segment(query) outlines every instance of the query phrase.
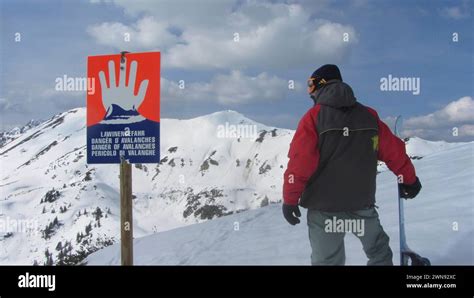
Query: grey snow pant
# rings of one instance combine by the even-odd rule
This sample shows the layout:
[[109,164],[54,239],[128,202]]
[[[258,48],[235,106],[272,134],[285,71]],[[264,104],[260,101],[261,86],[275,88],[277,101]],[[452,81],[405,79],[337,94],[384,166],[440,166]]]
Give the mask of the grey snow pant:
[[[393,265],[392,258],[393,254],[389,246],[389,237],[384,231],[380,223],[378,214],[375,208],[371,208],[349,212],[325,212],[309,209],[307,213],[307,221],[309,233],[309,237],[312,250],[311,259],[312,265],[345,265],[345,253],[344,242],[345,232],[351,232],[360,239],[365,253],[368,258],[367,265]],[[345,229],[341,231],[343,224]],[[358,229],[350,227],[358,227]]]

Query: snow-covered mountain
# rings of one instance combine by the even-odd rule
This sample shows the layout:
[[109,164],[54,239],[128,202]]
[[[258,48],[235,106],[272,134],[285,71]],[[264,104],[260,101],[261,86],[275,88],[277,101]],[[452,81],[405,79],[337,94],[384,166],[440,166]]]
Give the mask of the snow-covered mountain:
[[[17,133],[0,146],[0,264],[76,264],[92,252],[119,241],[119,192],[118,165],[86,165],[85,148],[86,141],[85,108],[78,108],[57,115],[48,120]],[[280,201],[283,171],[286,167],[289,144],[294,131],[271,127],[255,122],[234,111],[223,111],[187,120],[161,119],[161,162],[157,164],[138,164],[133,166],[134,224],[134,235],[139,242],[144,236],[177,228],[236,213],[248,216],[247,209],[257,209]],[[416,138],[408,140],[408,152],[419,162],[424,162],[425,158],[468,144],[435,143]],[[183,263],[201,263],[206,261],[190,258],[188,262],[184,259],[179,261]],[[224,220],[234,221],[230,216]],[[189,229],[199,229],[200,225]],[[270,207],[262,210],[274,210]]]
[[[90,252],[119,240],[119,192],[118,165],[86,165],[86,143],[85,108],[78,108],[55,116],[35,127],[24,132],[0,147],[0,223],[9,226],[0,230],[0,264],[75,263]],[[152,233],[203,221],[280,201],[282,174],[287,161],[286,155],[293,131],[269,127],[255,122],[234,111],[224,111],[188,120],[161,119],[161,162],[157,164],[136,164],[133,170],[134,222],[134,237],[140,237]],[[15,228],[14,224],[30,225],[24,229]]]
[[[159,265],[167,264],[198,265],[309,265],[311,252],[307,234],[306,211],[302,209],[302,223],[296,226],[290,226],[282,217],[280,204],[273,204],[265,207],[228,216],[203,223],[175,229],[134,240],[134,264]],[[474,265],[474,142],[444,146],[419,139],[415,139],[408,144],[416,147],[409,149],[418,155],[432,144],[428,151],[441,150],[414,161],[415,167],[423,185],[421,192],[415,199],[406,201],[405,206],[406,234],[409,246],[420,254],[429,258],[433,265]],[[377,175],[377,203],[382,225],[390,238],[390,245],[394,254],[394,263],[399,265],[399,249],[398,209],[396,177],[387,171]],[[90,255],[85,262],[90,265],[120,265],[120,245],[113,245]],[[367,260],[359,240],[354,235],[348,234],[344,239],[348,265],[365,265]]]
[[15,139],[30,129],[35,127],[42,123],[42,121],[40,120],[30,120],[28,123],[21,127],[14,127],[13,129],[6,131],[0,131],[0,147],[4,146],[7,143]]

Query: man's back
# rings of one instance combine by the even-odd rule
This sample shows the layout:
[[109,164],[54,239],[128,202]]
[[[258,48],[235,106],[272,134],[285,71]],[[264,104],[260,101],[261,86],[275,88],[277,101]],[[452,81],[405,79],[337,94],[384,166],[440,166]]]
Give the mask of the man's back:
[[318,135],[319,165],[307,183],[299,204],[304,207],[326,211],[337,211],[358,210],[375,204],[375,186],[378,144],[378,125],[376,117],[364,106],[357,102],[349,85],[339,81],[328,82],[328,85],[316,96],[317,103],[314,108],[319,110],[315,124]]

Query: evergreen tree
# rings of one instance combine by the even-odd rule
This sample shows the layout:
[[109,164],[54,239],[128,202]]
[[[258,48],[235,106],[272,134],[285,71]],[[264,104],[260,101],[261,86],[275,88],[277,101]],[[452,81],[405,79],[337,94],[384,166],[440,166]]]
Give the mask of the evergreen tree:
[[92,226],[90,222],[86,227],[85,229],[86,235],[89,235],[92,229]]

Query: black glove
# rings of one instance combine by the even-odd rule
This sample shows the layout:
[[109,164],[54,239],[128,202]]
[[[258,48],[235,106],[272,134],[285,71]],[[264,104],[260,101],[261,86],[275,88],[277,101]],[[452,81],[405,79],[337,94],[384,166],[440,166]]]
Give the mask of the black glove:
[[409,185],[405,184],[399,184],[399,190],[400,196],[401,198],[410,199],[414,198],[418,194],[422,187],[422,186],[418,177],[416,177],[416,181],[412,184]]
[[293,205],[283,204],[282,207],[283,214],[285,218],[291,225],[295,225],[301,222],[300,221],[300,220],[297,218],[301,216],[301,214],[298,205]]

